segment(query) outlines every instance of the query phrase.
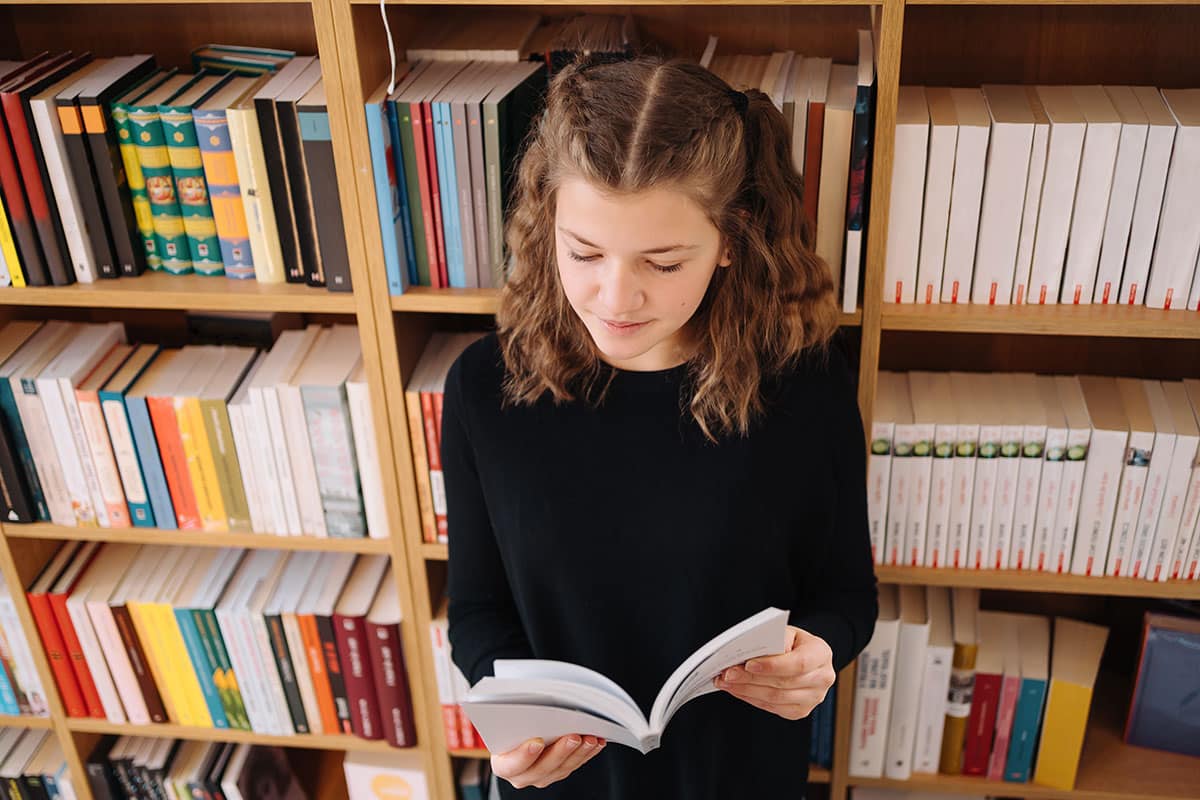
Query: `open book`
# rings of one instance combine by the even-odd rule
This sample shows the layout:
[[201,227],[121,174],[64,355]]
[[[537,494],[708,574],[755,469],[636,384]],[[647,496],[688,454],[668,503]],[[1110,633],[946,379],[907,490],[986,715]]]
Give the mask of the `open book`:
[[470,689],[462,705],[491,752],[502,753],[514,749],[530,738],[542,738],[548,744],[565,734],[593,735],[634,748],[645,754],[659,746],[662,733],[676,711],[692,699],[717,690],[712,681],[726,669],[751,659],[783,653],[786,646],[788,612],[770,607],[719,634],[688,657],[663,684],[648,719],[625,690],[604,675],[579,665],[549,660],[495,660],[495,677],[485,677]]

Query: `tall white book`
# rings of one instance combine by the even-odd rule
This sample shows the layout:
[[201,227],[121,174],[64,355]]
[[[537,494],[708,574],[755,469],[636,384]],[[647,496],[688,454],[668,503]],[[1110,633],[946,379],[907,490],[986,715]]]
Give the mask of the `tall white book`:
[[1163,90],[1162,95],[1175,118],[1177,127],[1145,298],[1146,306],[1161,309],[1186,307],[1200,243],[1200,226],[1195,224],[1195,209],[1200,206],[1200,90]]
[[886,373],[881,371],[879,375],[879,389],[888,392],[894,413],[894,424],[891,475],[889,490],[884,564],[899,564],[906,537],[909,509],[913,497],[912,456],[917,429],[914,424],[907,375],[903,373]]
[[821,161],[821,179],[819,183],[815,251],[831,268],[836,290],[840,293],[846,234],[846,209],[854,112],[857,90],[857,67],[848,65],[834,64],[831,71],[828,95],[826,99]]
[[1010,542],[1005,555],[1005,568],[1027,569],[1034,535],[1047,438],[1047,419],[1038,389],[1038,377],[1028,373],[1013,375],[1012,385],[1013,397],[1023,427]]
[[956,88],[951,90],[958,126],[958,133],[941,296],[942,303],[969,302],[979,224],[991,120],[981,89]]
[[885,562],[885,549],[887,516],[888,510],[895,422],[895,412],[887,384],[890,379],[883,378],[881,372],[874,400],[870,451],[867,470],[868,479],[867,502],[870,541],[874,563],[880,564]]
[[1175,550],[1185,509],[1188,490],[1193,481],[1194,468],[1200,446],[1200,429],[1191,408],[1183,382],[1163,381],[1162,387],[1175,433],[1175,445],[1170,464],[1160,513],[1150,546],[1145,577],[1150,580],[1165,581],[1170,577]]
[[927,540],[927,527],[930,503],[933,454],[936,425],[938,420],[936,408],[930,408],[928,403],[918,404],[918,394],[925,390],[919,386],[921,379],[920,373],[909,373],[908,382],[914,429],[912,453],[909,458],[909,483],[911,491],[909,502],[904,543],[900,556],[900,563],[907,566],[920,566],[924,564]]
[[882,583],[879,587],[879,614],[872,637],[858,657],[852,719],[849,774],[860,777],[883,777],[885,751],[896,672],[896,662],[900,625],[897,586]]
[[1032,304],[1056,304],[1058,300],[1086,130],[1086,121],[1069,86],[1037,86],[1037,92],[1050,123],[1049,143],[1029,283],[1024,302]]
[[904,585],[899,587],[899,614],[900,620],[896,658],[894,688],[885,749],[885,775],[891,779],[906,780],[911,776],[917,723],[920,709],[930,631],[925,587],[913,585]]
[[930,122],[924,87],[918,86],[902,86],[899,90],[896,121],[895,158],[890,194],[888,232],[883,289],[884,303],[910,303],[916,300],[917,270],[920,252],[922,219]]
[[915,417],[919,422],[928,420],[934,423],[932,442],[924,554],[918,566],[940,567],[945,565],[948,540],[954,469],[954,452],[958,430],[951,393],[950,374],[943,372],[910,372],[910,383]]
[[1067,454],[1068,428],[1054,377],[1040,374],[1036,379],[1036,387],[1046,426],[1044,456],[1039,484],[1033,533],[1027,550],[1021,551],[1020,541],[1015,542],[1013,568],[1041,571],[1049,567],[1051,546]]
[[982,87],[991,119],[991,127],[970,301],[977,304],[1008,305],[1012,294],[1034,132],[1035,118],[1024,86],[1008,85],[986,85]]
[[1073,211],[1060,302],[1072,304],[1090,304],[1094,290],[1106,215],[1112,190],[1113,176],[1123,122],[1102,86],[1076,86],[1071,89],[1087,123]]
[[1015,390],[1016,374],[997,374],[992,376],[1002,425],[1000,449],[998,459],[989,545],[984,552],[983,567],[991,569],[1006,569],[1011,544],[1024,434],[1024,417]]
[[[1169,572],[1166,578],[1173,579],[1187,577],[1189,555],[1200,522],[1200,452],[1192,467],[1191,474],[1185,498],[1184,509]],[[1200,381],[1190,379],[1182,381],[1194,416],[1200,417]]]
[[[1055,381],[1067,426],[1067,449],[1064,462],[1059,501],[1050,546],[1049,562],[1045,570],[1061,575],[1070,571],[1075,551],[1076,535],[1090,455],[1090,447],[1093,428],[1088,406],[1079,379],[1074,376],[1056,376]],[[1102,499],[1102,493],[1096,493],[1096,498]],[[1108,514],[1111,519],[1111,505]]]
[[1133,87],[1134,94],[1147,118],[1148,130],[1136,195],[1120,291],[1120,303],[1142,306],[1156,238],[1177,126],[1174,117],[1156,87]]
[[1004,408],[997,395],[999,388],[997,377],[991,374],[970,373],[973,406],[970,412],[979,423],[979,441],[972,498],[966,567],[977,569],[985,568],[991,547],[992,523],[1001,448],[1004,431]]
[[1130,555],[1121,572],[1123,577],[1148,578],[1151,548],[1162,512],[1172,468],[1175,463],[1175,451],[1178,441],[1171,408],[1162,384],[1154,380],[1142,380],[1141,384],[1148,402],[1155,430],[1153,450],[1141,506],[1138,515]]
[[1112,576],[1127,575],[1130,568],[1129,560],[1132,556],[1137,519],[1143,500],[1155,448],[1155,424],[1140,380],[1128,378],[1117,378],[1117,388],[1129,427],[1128,447],[1124,460],[1113,523],[1113,528],[1104,575]]
[[1042,194],[1049,147],[1050,122],[1035,86],[1025,86],[1025,91],[1034,120],[1033,135],[1016,261],[1012,303],[1018,305],[1025,303],[1027,298]]
[[980,428],[978,416],[974,412],[974,393],[971,374],[956,372],[951,374],[951,394],[957,426],[957,431],[954,458],[948,543],[945,558],[945,567],[964,568],[968,563],[971,519]]
[[926,588],[927,610],[929,625],[928,643],[924,655],[923,673],[913,746],[912,772],[932,774],[938,772],[954,648],[950,593],[947,587],[930,586]]
[[957,115],[950,88],[926,88],[925,92],[930,118],[929,144],[924,189],[924,203],[921,226],[916,299],[916,303],[931,304],[940,302],[945,259],[958,133]]
[[1071,573],[1079,575],[1103,575],[1112,534],[1118,491],[1126,459],[1129,436],[1129,424],[1115,379],[1096,376],[1079,376],[1078,381],[1083,393],[1092,426],[1092,432],[1087,455],[1086,470],[1080,498],[1078,522],[1071,563]]
[[1093,298],[1093,302],[1100,304],[1119,303],[1121,282],[1138,188],[1146,151],[1149,120],[1133,88],[1126,86],[1106,86],[1105,90],[1121,121],[1121,128],[1111,191],[1105,223]]

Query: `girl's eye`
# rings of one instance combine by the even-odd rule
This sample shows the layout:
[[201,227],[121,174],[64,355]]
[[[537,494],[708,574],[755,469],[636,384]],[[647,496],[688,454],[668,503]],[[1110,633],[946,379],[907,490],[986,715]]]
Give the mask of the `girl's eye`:
[[568,251],[570,258],[576,261],[583,262],[590,262],[595,260],[600,257],[597,255],[590,255],[586,256],[578,254],[573,251]]
[[682,264],[678,263],[670,265],[662,265],[655,263],[653,265],[655,269],[663,273],[674,273],[681,269]]

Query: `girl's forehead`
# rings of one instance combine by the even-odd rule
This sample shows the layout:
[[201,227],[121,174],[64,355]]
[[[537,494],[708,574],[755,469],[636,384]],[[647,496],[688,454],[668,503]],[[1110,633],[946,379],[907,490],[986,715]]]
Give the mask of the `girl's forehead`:
[[[565,180],[559,187],[556,205],[556,225],[584,242],[603,244],[598,238],[612,239],[616,235],[626,240],[632,233],[643,233],[648,247],[669,244],[666,239],[691,233],[691,239],[713,227],[709,217],[689,195],[678,188],[666,186],[630,193],[617,193],[601,190],[583,179]],[[695,243],[680,240],[681,245]]]

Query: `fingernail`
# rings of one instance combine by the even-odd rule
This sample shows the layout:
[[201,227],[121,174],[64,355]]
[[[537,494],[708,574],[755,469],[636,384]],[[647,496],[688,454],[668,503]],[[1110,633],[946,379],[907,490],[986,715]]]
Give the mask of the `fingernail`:
[[586,749],[590,749],[596,746],[596,740],[592,737],[588,736],[583,741],[583,747]]
[[540,753],[544,748],[544,743],[540,741],[536,741],[529,744],[527,749],[530,755],[536,755]]
[[728,682],[734,682],[740,679],[740,670],[736,668],[731,668],[726,671],[723,679]]
[[761,665],[758,662],[752,661],[746,663],[745,669],[749,672],[756,673],[761,671],[762,669]]
[[581,743],[581,739],[577,736],[569,736],[568,739],[568,746],[572,748],[578,747]]

